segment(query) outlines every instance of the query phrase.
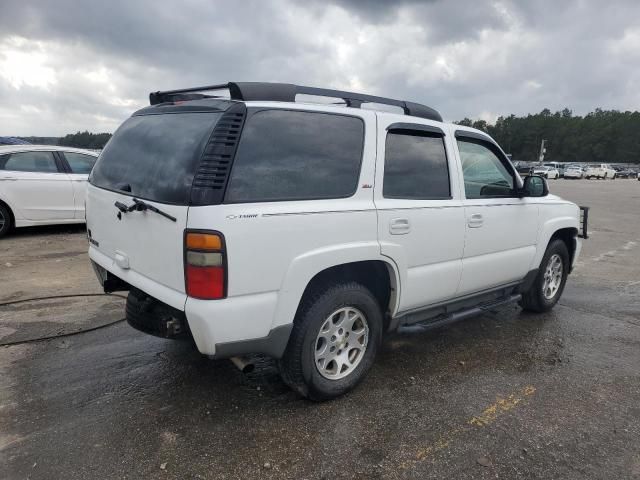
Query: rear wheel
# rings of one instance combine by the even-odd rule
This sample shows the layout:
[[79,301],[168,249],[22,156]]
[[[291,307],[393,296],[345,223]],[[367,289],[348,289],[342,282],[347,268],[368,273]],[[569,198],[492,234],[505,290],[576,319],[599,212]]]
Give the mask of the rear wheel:
[[0,237],[4,236],[11,230],[12,226],[12,218],[9,209],[4,205],[0,203]]
[[565,286],[570,264],[570,259],[568,250],[566,245],[562,240],[556,239],[550,243],[541,262],[539,270],[535,280],[529,291],[523,293],[520,303],[524,310],[539,312],[544,312],[550,310],[558,301],[561,296]]
[[350,282],[316,290],[305,295],[294,322],[294,326],[284,356],[279,362],[280,373],[285,383],[303,396],[316,401],[327,400],[342,395],[355,387],[366,375],[373,363],[382,337],[383,321],[381,310],[377,300],[367,288],[355,282]]

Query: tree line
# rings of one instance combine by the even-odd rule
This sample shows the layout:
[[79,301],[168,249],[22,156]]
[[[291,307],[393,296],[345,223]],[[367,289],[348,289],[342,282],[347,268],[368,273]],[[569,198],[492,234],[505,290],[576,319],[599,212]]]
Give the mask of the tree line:
[[473,121],[467,118],[455,123],[476,128],[485,131],[495,139],[507,153],[512,153],[512,160],[537,161],[542,138],[546,140],[546,147],[545,161],[570,162],[623,163],[640,163],[640,112],[609,110],[598,109],[584,116],[573,115],[572,110],[566,109],[553,113],[547,108],[538,113],[520,117],[513,115],[506,117],[499,117],[494,126],[483,120]]
[[[513,160],[537,161],[542,138],[546,140],[545,161],[572,162],[620,163],[640,163],[640,112],[609,110],[598,109],[584,116],[573,115],[572,110],[566,109],[553,113],[547,108],[538,113],[520,117],[514,115],[499,117],[493,126],[482,119],[473,121],[467,118],[455,123],[473,127],[486,132],[494,138],[507,153],[511,153]],[[30,137],[21,137],[33,143],[49,143],[80,148],[101,149],[111,137],[111,133],[93,133],[84,131],[58,138]]]
[[92,133],[87,131],[81,132],[79,131],[74,134],[68,134],[63,137],[40,137],[34,136],[26,137],[24,136],[20,138],[32,144],[47,145],[57,145],[90,149],[102,149],[111,137],[113,135],[109,133]]

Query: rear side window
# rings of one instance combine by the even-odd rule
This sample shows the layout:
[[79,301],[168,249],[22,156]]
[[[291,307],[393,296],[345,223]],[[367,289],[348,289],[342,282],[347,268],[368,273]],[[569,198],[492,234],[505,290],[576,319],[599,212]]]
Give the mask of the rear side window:
[[357,187],[363,150],[364,125],[362,120],[355,117],[322,113],[281,110],[267,110],[257,112],[246,122],[238,148],[225,198],[225,203],[235,203],[340,198],[348,197],[355,193]]
[[38,151],[32,152],[21,152],[0,156],[0,170],[5,170],[23,172],[48,173],[58,173],[58,169],[52,152]]
[[75,174],[89,174],[91,171],[96,161],[96,157],[91,156],[74,152],[64,152],[65,159],[66,159],[71,169],[71,172]]
[[451,198],[448,164],[442,135],[411,131],[399,130],[389,132],[386,139],[383,187],[383,197],[388,198],[421,199],[446,199]]
[[125,121],[110,140],[101,154],[90,177],[91,183],[98,187],[119,191],[140,198],[166,203],[187,205],[193,178],[206,142],[221,113],[215,112],[200,112],[198,113],[171,113],[134,116]]

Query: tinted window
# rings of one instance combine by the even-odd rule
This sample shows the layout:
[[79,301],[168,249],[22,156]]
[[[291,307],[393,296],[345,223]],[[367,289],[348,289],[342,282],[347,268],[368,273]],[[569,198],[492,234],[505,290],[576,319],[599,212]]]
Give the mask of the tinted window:
[[514,188],[514,178],[511,173],[496,154],[489,148],[479,141],[458,139],[458,145],[463,171],[466,198],[501,197],[512,196]]
[[333,198],[347,197],[353,194],[357,187],[363,148],[364,128],[362,120],[350,116],[279,110],[269,110],[255,113],[245,124],[226,193],[226,203]]
[[8,154],[0,157],[0,169],[5,170],[27,172],[50,173],[59,173],[52,152],[35,151],[33,152],[24,152]]
[[96,157],[88,155],[72,152],[64,152],[64,155],[71,169],[71,173],[82,174],[89,174],[91,171],[96,161]]
[[443,136],[404,131],[389,132],[386,139],[384,176],[383,185],[383,196],[389,198],[434,199],[450,198],[450,189],[448,167]]
[[207,112],[134,116],[129,119],[118,129],[101,154],[91,174],[90,181],[96,186],[113,190],[129,190],[132,196],[166,203],[187,204],[193,177],[205,144],[214,125],[221,113]]

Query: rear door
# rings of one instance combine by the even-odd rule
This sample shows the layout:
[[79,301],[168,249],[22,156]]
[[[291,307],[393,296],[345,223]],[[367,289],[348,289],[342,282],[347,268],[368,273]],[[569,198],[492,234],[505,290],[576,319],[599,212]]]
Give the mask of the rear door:
[[88,177],[98,157],[77,152],[58,152],[64,159],[68,168],[68,174],[72,184],[74,197],[74,214],[76,219],[85,219],[85,203]]
[[454,298],[461,277],[464,242],[464,210],[460,197],[455,157],[441,123],[411,119],[413,123],[406,123],[406,117],[378,115],[378,149],[376,175],[375,199],[378,215],[378,233],[382,254],[391,258],[397,263],[401,278],[401,291],[399,311],[403,312]]
[[29,151],[12,153],[0,156],[0,178],[3,194],[18,212],[18,215],[28,220],[45,222],[59,220],[69,220],[74,218],[74,201],[72,185],[69,176],[62,170],[52,151]]
[[[187,222],[191,185],[205,145],[221,112],[204,111],[195,112],[136,115],[127,120],[116,132],[103,151],[91,174],[87,195],[87,226],[90,237],[90,254],[92,259],[117,276],[152,295],[163,293],[163,301],[176,308],[184,308],[183,236]],[[134,199],[155,207],[176,220],[171,219],[147,209],[124,212],[120,211],[135,204]]]

